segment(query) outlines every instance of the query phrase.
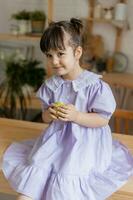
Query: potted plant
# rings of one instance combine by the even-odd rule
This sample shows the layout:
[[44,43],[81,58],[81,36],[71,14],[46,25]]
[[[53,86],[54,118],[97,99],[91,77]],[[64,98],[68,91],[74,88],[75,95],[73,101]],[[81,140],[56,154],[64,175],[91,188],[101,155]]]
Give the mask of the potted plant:
[[17,21],[18,31],[19,34],[25,34],[30,32],[31,31],[30,28],[31,30],[30,25],[30,11],[22,10],[23,11],[19,11],[16,13],[12,14],[11,18],[16,20]]
[[[6,60],[5,73],[6,74],[5,79],[1,82],[0,87],[0,92],[1,106],[0,110],[1,116],[4,116],[10,118],[17,118],[24,119],[26,118],[27,110],[27,98],[30,104],[31,96],[35,90],[36,91],[40,86],[44,80],[45,74],[46,74],[44,69],[40,66],[39,68],[40,61],[36,60],[28,60],[16,59],[14,55],[13,56]],[[18,114],[18,107],[20,108],[20,112]]]
[[32,11],[30,16],[31,22],[31,27],[32,33],[36,33],[34,34],[38,33],[42,33],[44,29],[46,20],[46,16],[44,12],[39,10],[34,10],[36,11]]

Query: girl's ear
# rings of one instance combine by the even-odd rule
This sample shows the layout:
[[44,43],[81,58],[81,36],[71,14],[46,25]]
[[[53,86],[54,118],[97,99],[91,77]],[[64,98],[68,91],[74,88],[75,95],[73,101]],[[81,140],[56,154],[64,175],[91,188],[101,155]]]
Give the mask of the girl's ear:
[[76,59],[80,60],[79,59],[81,58],[82,54],[82,47],[80,46],[78,46],[75,51],[75,55]]

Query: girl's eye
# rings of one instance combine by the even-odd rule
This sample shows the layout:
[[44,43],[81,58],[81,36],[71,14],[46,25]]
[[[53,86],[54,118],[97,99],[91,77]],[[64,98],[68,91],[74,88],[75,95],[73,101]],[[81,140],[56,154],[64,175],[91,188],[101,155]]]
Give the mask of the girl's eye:
[[63,56],[65,54],[63,52],[59,52],[58,55],[59,56]]
[[52,55],[50,54],[46,54],[47,58],[52,58]]

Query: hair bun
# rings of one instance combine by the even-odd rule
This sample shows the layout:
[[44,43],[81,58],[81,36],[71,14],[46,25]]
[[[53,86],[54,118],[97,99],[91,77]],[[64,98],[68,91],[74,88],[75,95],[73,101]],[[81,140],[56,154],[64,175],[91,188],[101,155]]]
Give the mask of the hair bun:
[[82,21],[78,19],[74,18],[71,18],[70,22],[75,29],[79,34],[81,34],[83,27]]

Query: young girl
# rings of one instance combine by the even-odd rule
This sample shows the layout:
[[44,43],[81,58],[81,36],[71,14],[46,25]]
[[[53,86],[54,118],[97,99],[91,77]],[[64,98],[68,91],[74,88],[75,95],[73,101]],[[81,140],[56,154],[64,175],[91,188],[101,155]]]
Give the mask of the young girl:
[[[111,131],[108,125],[109,120],[116,107],[114,98],[108,85],[100,79],[100,76],[81,68],[79,61],[82,55],[82,24],[80,20],[72,19],[69,21],[64,21],[53,23],[45,30],[40,43],[41,49],[47,56],[49,63],[52,67],[55,75],[46,81],[40,88],[38,92],[38,97],[42,100],[43,108],[42,118],[45,123],[49,123],[49,126],[36,141],[25,141],[20,144],[16,143],[11,145],[5,153],[3,160],[3,170],[5,175],[8,179],[14,189],[20,194],[17,200],[24,200],[28,199],[37,200],[104,200],[126,183],[129,177],[133,175],[133,158],[128,151],[126,147],[121,144],[117,141],[112,141]],[[62,102],[61,106],[55,108],[56,102]]]

